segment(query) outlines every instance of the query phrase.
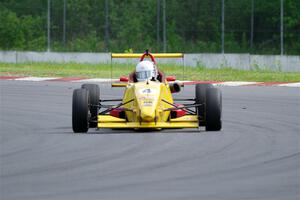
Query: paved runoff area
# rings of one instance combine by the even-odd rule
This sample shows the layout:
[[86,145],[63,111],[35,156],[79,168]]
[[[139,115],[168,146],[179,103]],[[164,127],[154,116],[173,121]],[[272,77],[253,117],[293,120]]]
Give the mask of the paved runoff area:
[[[226,82],[227,86],[220,87],[223,97],[223,129],[219,132],[206,132],[202,129],[180,129],[144,132],[131,130],[91,129],[85,134],[73,134],[71,125],[72,105],[72,91],[88,80],[76,79],[48,79],[33,77],[23,77],[12,80],[0,80],[0,200],[7,200],[141,200],[200,200],[239,200],[244,199],[267,200],[300,200],[300,94],[299,83],[295,83],[292,87],[264,87],[242,82],[236,88],[237,82]],[[121,98],[124,88],[111,88],[109,83],[99,81],[101,98]],[[173,95],[177,98],[194,98],[194,85],[187,85],[180,93]],[[286,86],[283,82],[280,86]]]

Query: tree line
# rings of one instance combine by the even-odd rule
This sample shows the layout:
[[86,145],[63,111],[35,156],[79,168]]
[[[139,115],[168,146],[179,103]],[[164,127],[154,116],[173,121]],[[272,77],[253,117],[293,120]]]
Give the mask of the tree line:
[[[94,52],[122,52],[131,51],[138,52],[148,49],[157,52],[163,52],[163,0],[51,0],[50,19],[51,51]],[[280,0],[224,0],[225,4],[225,36],[224,41],[225,53],[280,54]],[[166,46],[168,52],[206,52],[217,53],[221,51],[222,0],[165,0],[166,4],[165,12],[166,18]],[[47,15],[48,7],[47,0],[0,0],[0,50],[24,50],[43,51],[47,50]],[[300,0],[284,0],[284,54],[300,55]],[[64,21],[64,2],[66,2],[65,17]],[[253,26],[251,26],[251,19],[253,15]],[[253,33],[253,40],[250,39]],[[66,28],[64,33],[64,23]]]

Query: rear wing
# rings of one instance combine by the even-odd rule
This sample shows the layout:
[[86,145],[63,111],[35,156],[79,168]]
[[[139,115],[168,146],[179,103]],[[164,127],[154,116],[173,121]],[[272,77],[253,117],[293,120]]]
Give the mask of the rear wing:
[[145,53],[111,53],[111,83],[112,81],[112,76],[113,78],[112,72],[113,74],[112,65],[112,60],[115,59],[124,59],[129,58],[127,59],[136,58],[140,58],[140,62],[144,60],[144,58],[149,58],[156,64],[155,58],[181,58],[183,63],[183,81],[184,79],[185,68],[184,63],[184,54],[182,53],[149,53],[148,49],[147,51],[146,49]]
[[[111,56],[111,58],[140,58],[144,55],[146,54],[140,53],[112,53]],[[155,53],[151,54],[154,58],[184,58],[184,54],[182,53]],[[150,54],[149,54],[147,55],[146,56],[146,57],[150,57]]]

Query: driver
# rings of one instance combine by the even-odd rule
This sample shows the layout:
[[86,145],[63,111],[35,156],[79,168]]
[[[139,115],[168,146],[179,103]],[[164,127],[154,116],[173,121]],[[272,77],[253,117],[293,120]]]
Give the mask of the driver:
[[145,60],[138,63],[134,72],[132,72],[129,76],[129,80],[133,82],[140,82],[148,80],[155,81],[160,81],[160,82],[164,81],[165,77],[163,73],[164,72],[159,71],[156,66],[153,62],[146,60]]

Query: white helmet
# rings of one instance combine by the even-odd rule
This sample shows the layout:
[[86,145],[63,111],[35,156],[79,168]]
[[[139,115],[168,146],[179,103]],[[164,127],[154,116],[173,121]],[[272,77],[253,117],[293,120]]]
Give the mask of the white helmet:
[[156,67],[152,62],[145,60],[146,61],[141,61],[141,62],[137,64],[136,69],[136,77],[139,82],[148,80],[154,78],[156,81],[157,73]]

